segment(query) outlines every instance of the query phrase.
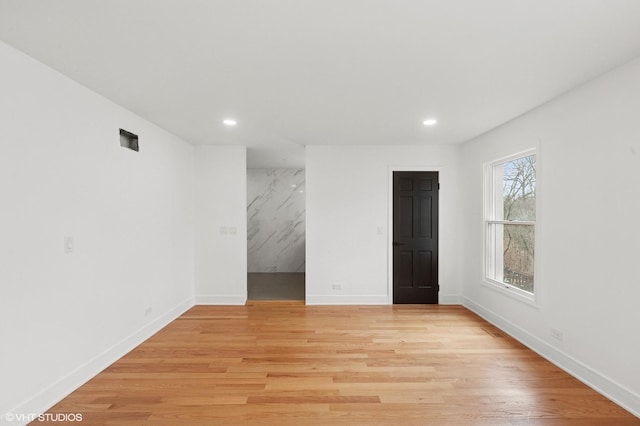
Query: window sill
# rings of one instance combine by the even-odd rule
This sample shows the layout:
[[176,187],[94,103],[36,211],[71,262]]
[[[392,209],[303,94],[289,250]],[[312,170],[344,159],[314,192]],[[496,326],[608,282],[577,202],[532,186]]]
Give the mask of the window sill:
[[504,295],[505,295],[515,300],[519,301],[537,309],[540,307],[537,301],[535,294],[531,294],[510,285],[496,281],[490,279],[485,277],[482,282],[482,285]]

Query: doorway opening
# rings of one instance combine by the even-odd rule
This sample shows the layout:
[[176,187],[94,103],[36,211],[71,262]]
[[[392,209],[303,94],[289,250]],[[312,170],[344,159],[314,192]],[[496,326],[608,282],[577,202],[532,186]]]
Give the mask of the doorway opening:
[[305,169],[268,168],[253,168],[247,170],[247,301],[276,300],[293,300],[300,301],[305,299]]
[[439,173],[435,171],[392,171],[392,248],[392,292],[394,304],[414,303],[419,304],[437,304],[439,291],[438,274],[439,186]]

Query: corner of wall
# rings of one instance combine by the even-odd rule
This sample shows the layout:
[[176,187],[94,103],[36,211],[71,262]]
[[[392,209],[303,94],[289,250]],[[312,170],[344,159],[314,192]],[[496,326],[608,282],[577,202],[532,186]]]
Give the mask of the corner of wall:
[[[9,419],[7,416],[29,413],[44,413],[59,401],[67,396],[94,377],[99,373],[155,334],[191,308],[194,304],[194,299],[191,297],[178,304],[154,320],[150,322],[77,368],[39,392],[10,411],[1,416],[1,420]],[[19,418],[14,420],[19,423]]]
[[198,146],[196,154],[195,175],[196,196],[195,229],[195,301],[199,304],[243,304],[246,300],[247,288],[247,189],[246,148],[242,146]]
[[487,321],[496,326],[541,356],[587,385],[629,411],[636,416],[640,417],[640,395],[635,394],[624,386],[610,379],[600,372],[596,371],[560,350],[552,346],[505,318],[477,303],[463,296],[463,305],[470,310]]

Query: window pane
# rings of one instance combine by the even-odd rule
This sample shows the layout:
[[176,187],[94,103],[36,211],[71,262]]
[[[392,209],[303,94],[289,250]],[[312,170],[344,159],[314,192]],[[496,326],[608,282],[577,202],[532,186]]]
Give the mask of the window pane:
[[[532,294],[534,293],[535,224],[536,218],[536,155],[532,154],[508,160],[491,163],[485,168],[485,180],[487,184],[485,204],[486,208],[485,267],[486,277],[492,281],[515,287]],[[518,222],[528,222],[523,224]]]
[[536,172],[535,167],[536,159],[535,155],[519,158],[502,164],[502,200],[497,200],[496,206],[499,210],[502,204],[502,212],[496,211],[496,218],[503,216],[502,220],[527,221],[535,221],[535,206]]
[[503,273],[504,269],[503,264],[503,259],[502,252],[503,254],[504,225],[500,224],[490,223],[487,230],[487,253],[491,253],[487,258],[486,271],[488,277],[499,282],[503,282]]
[[[534,287],[534,262],[535,242],[534,238],[535,230],[535,226],[517,225],[508,224],[503,226],[502,252],[503,262],[503,282],[514,286],[528,292],[533,293]],[[499,252],[497,252],[497,257],[499,256]]]

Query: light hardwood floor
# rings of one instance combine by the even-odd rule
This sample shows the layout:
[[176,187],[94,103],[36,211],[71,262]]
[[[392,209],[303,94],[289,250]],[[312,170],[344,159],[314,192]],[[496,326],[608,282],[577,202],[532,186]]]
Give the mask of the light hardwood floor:
[[237,424],[414,425],[639,425],[640,420],[551,364],[466,309],[458,306],[311,306],[265,302],[247,306],[196,306],[52,408],[51,413],[82,413],[85,425],[233,425]]

